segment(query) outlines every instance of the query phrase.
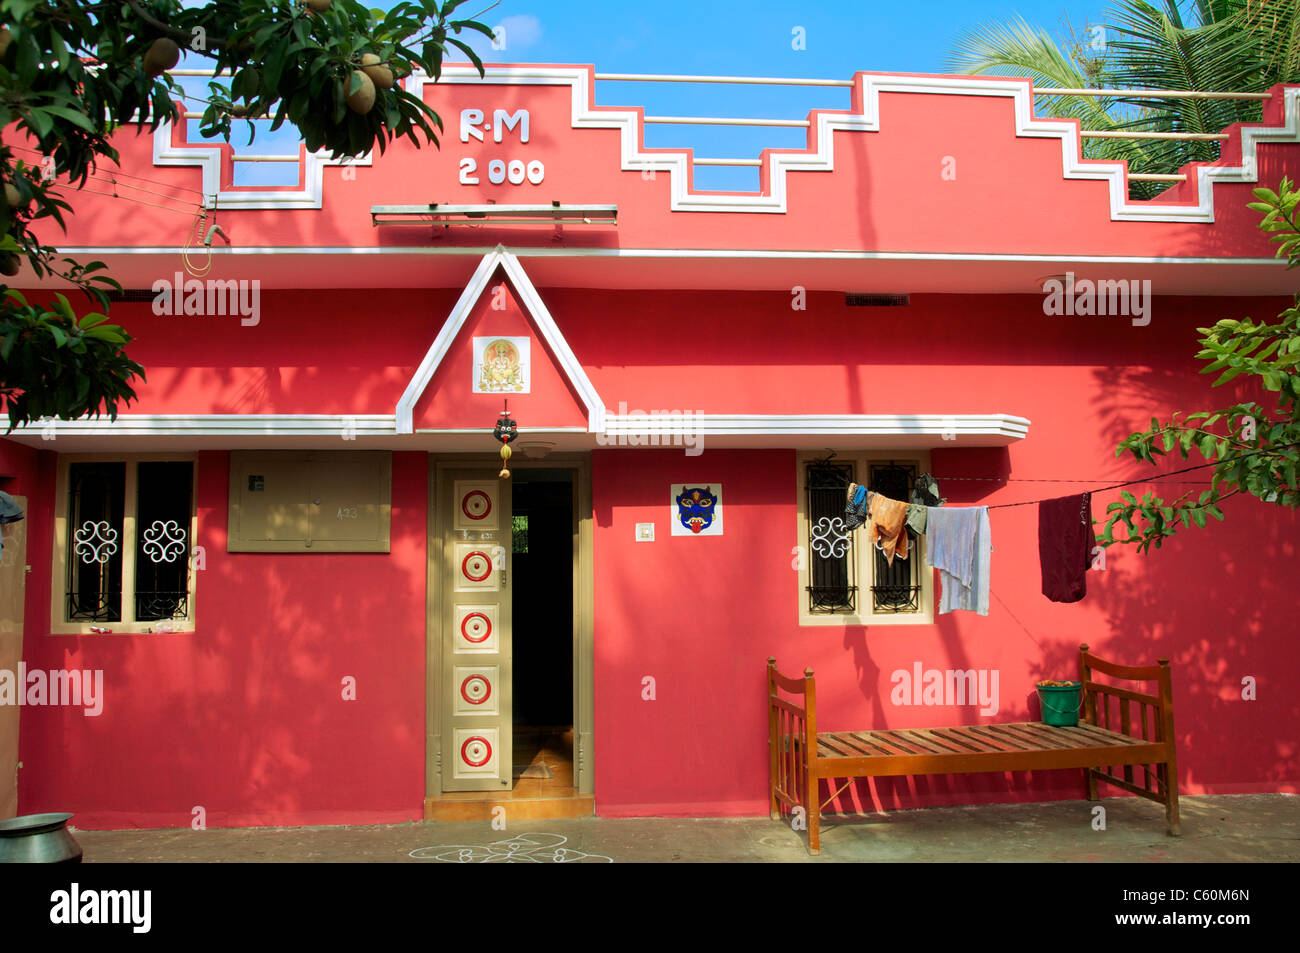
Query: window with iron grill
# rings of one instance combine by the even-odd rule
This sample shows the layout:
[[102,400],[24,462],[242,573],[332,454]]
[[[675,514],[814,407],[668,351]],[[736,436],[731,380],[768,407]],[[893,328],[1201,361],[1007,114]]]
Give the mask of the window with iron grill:
[[135,600],[137,621],[154,621],[188,618],[189,531],[193,474],[193,464],[189,462],[140,462],[137,471],[137,543],[135,567]]
[[125,463],[72,463],[69,468],[69,500],[67,617],[69,621],[115,622],[122,619],[122,594]]
[[[909,534],[909,556],[906,560],[895,557],[891,565],[882,551],[874,547],[871,591],[873,612],[906,613],[920,611],[922,554],[921,541],[909,527],[903,530]],[[869,465],[868,488],[893,500],[910,501],[918,470],[914,464],[890,462]]]
[[65,622],[73,623],[149,622],[190,618],[190,567],[194,462],[153,462],[95,461],[69,463],[67,473]]
[[856,569],[853,537],[846,529],[844,520],[848,485],[855,479],[852,464],[818,463],[807,464],[805,484],[808,526],[808,578],[809,612],[854,614],[857,602]]

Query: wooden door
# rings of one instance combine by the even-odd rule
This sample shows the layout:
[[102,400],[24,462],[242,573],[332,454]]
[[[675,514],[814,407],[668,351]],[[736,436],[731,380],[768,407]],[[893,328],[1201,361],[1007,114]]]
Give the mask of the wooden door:
[[442,705],[443,744],[442,783],[443,791],[506,791],[512,787],[512,622],[509,584],[512,541],[511,484],[488,469],[447,471],[443,489],[445,590]]
[[[0,556],[0,670],[10,671],[16,681],[22,650],[26,567],[25,562],[26,520],[0,526],[0,532],[3,536],[3,552]],[[20,706],[0,705],[0,819],[17,816],[17,777]],[[26,497],[14,496],[15,501],[26,511],[27,501]],[[17,691],[23,691],[25,686],[15,685]]]

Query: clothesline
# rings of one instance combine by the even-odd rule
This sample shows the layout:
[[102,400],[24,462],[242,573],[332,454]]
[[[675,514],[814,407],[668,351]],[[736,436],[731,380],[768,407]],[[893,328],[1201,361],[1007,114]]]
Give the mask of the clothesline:
[[[1103,478],[1073,479],[1031,478],[989,477],[975,477],[935,476],[935,480],[952,481],[1022,482],[1069,483],[1099,483]],[[1210,481],[1177,481],[1174,485],[1210,485]],[[1142,482],[1155,482],[1163,478],[1158,476]]]
[[[1219,465],[1221,461],[1216,461],[1190,466],[1164,474],[1121,482],[1095,488],[1087,492],[1097,494],[1134,485],[1157,482],[1165,478]],[[1082,483],[1092,481],[1072,480],[1060,480],[1028,478],[956,477],[936,477],[935,480],[984,480],[1014,482]],[[1010,503],[988,505],[988,509],[1007,508],[1041,503],[1052,498],[1046,498]],[[1300,446],[1299,442],[1250,451],[1240,456],[1248,456]],[[1211,481],[1181,482],[1171,485],[1211,485]]]
[[[1003,482],[1083,483],[1091,481],[1038,478],[936,477],[928,473],[918,476],[909,502],[892,499],[856,483],[848,484],[844,524],[846,532],[865,524],[868,542],[883,552],[888,563],[909,557],[908,535],[913,532],[926,537],[925,562],[939,571],[941,590],[939,614],[965,609],[987,616],[990,596],[990,556],[992,549],[989,510],[1031,505],[1039,506],[1039,546],[1043,594],[1053,602],[1072,603],[1084,598],[1095,542],[1091,505],[1092,495],[1141,484],[1158,483],[1172,477],[1220,465],[1224,461],[1211,461],[1156,475],[1107,484],[1065,496],[989,505],[945,506],[939,490],[939,479],[984,480]],[[1298,442],[1246,451],[1243,457],[1298,447]],[[1198,482],[1182,481],[1182,485],[1204,485]]]

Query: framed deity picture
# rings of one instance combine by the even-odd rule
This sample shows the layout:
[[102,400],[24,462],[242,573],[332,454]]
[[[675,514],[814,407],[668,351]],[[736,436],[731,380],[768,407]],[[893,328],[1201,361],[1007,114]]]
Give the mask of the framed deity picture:
[[530,383],[530,338],[526,336],[510,336],[506,337],[473,337],[473,393],[488,394],[518,394],[529,393]]

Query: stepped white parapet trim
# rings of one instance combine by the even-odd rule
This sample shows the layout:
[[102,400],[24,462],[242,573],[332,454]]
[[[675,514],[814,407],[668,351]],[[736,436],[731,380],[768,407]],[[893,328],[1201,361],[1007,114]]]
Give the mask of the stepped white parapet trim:
[[[1112,221],[1214,222],[1213,191],[1214,182],[1257,183],[1257,144],[1300,142],[1300,87],[1283,90],[1283,123],[1279,126],[1248,126],[1241,129],[1242,161],[1240,165],[1196,165],[1191,170],[1198,201],[1188,205],[1128,200],[1125,169],[1122,162],[1081,159],[1079,122],[1033,117],[1034,91],[1030,80],[995,77],[859,74],[863,114],[818,110],[811,121],[816,131],[812,152],[769,150],[765,158],[770,193],[697,193],[690,190],[690,152],[642,149],[643,122],[639,110],[597,107],[591,102],[594,71],[589,67],[537,66],[488,66],[484,78],[469,64],[447,64],[439,83],[571,87],[571,122],[574,129],[617,129],[620,134],[622,170],[665,172],[670,176],[670,203],[673,211],[784,213],[787,209],[786,173],[834,170],[834,133],[840,131],[879,132],[879,94],[898,93],[1004,97],[1013,99],[1016,136],[1060,139],[1064,178],[1107,182]],[[201,165],[204,191],[221,208],[321,208],[324,167],[348,163],[347,159],[332,160],[322,153],[305,155],[305,188],[289,190],[222,189],[220,147],[200,144],[172,145],[172,125],[164,122],[154,134],[154,160],[157,165]],[[405,80],[408,92],[422,98],[428,78],[419,72]],[[372,164],[372,156],[350,161],[364,167]]]
[[186,143],[178,145],[173,143],[173,123],[165,121],[153,132],[153,161],[155,166],[199,166],[202,174],[202,190],[206,207],[221,209],[320,209],[323,204],[323,184],[324,168],[331,166],[346,166],[370,167],[373,163],[371,154],[357,158],[341,157],[333,160],[326,152],[306,153],[299,156],[299,168],[304,171],[302,189],[281,189],[222,187],[222,149],[220,144]]

